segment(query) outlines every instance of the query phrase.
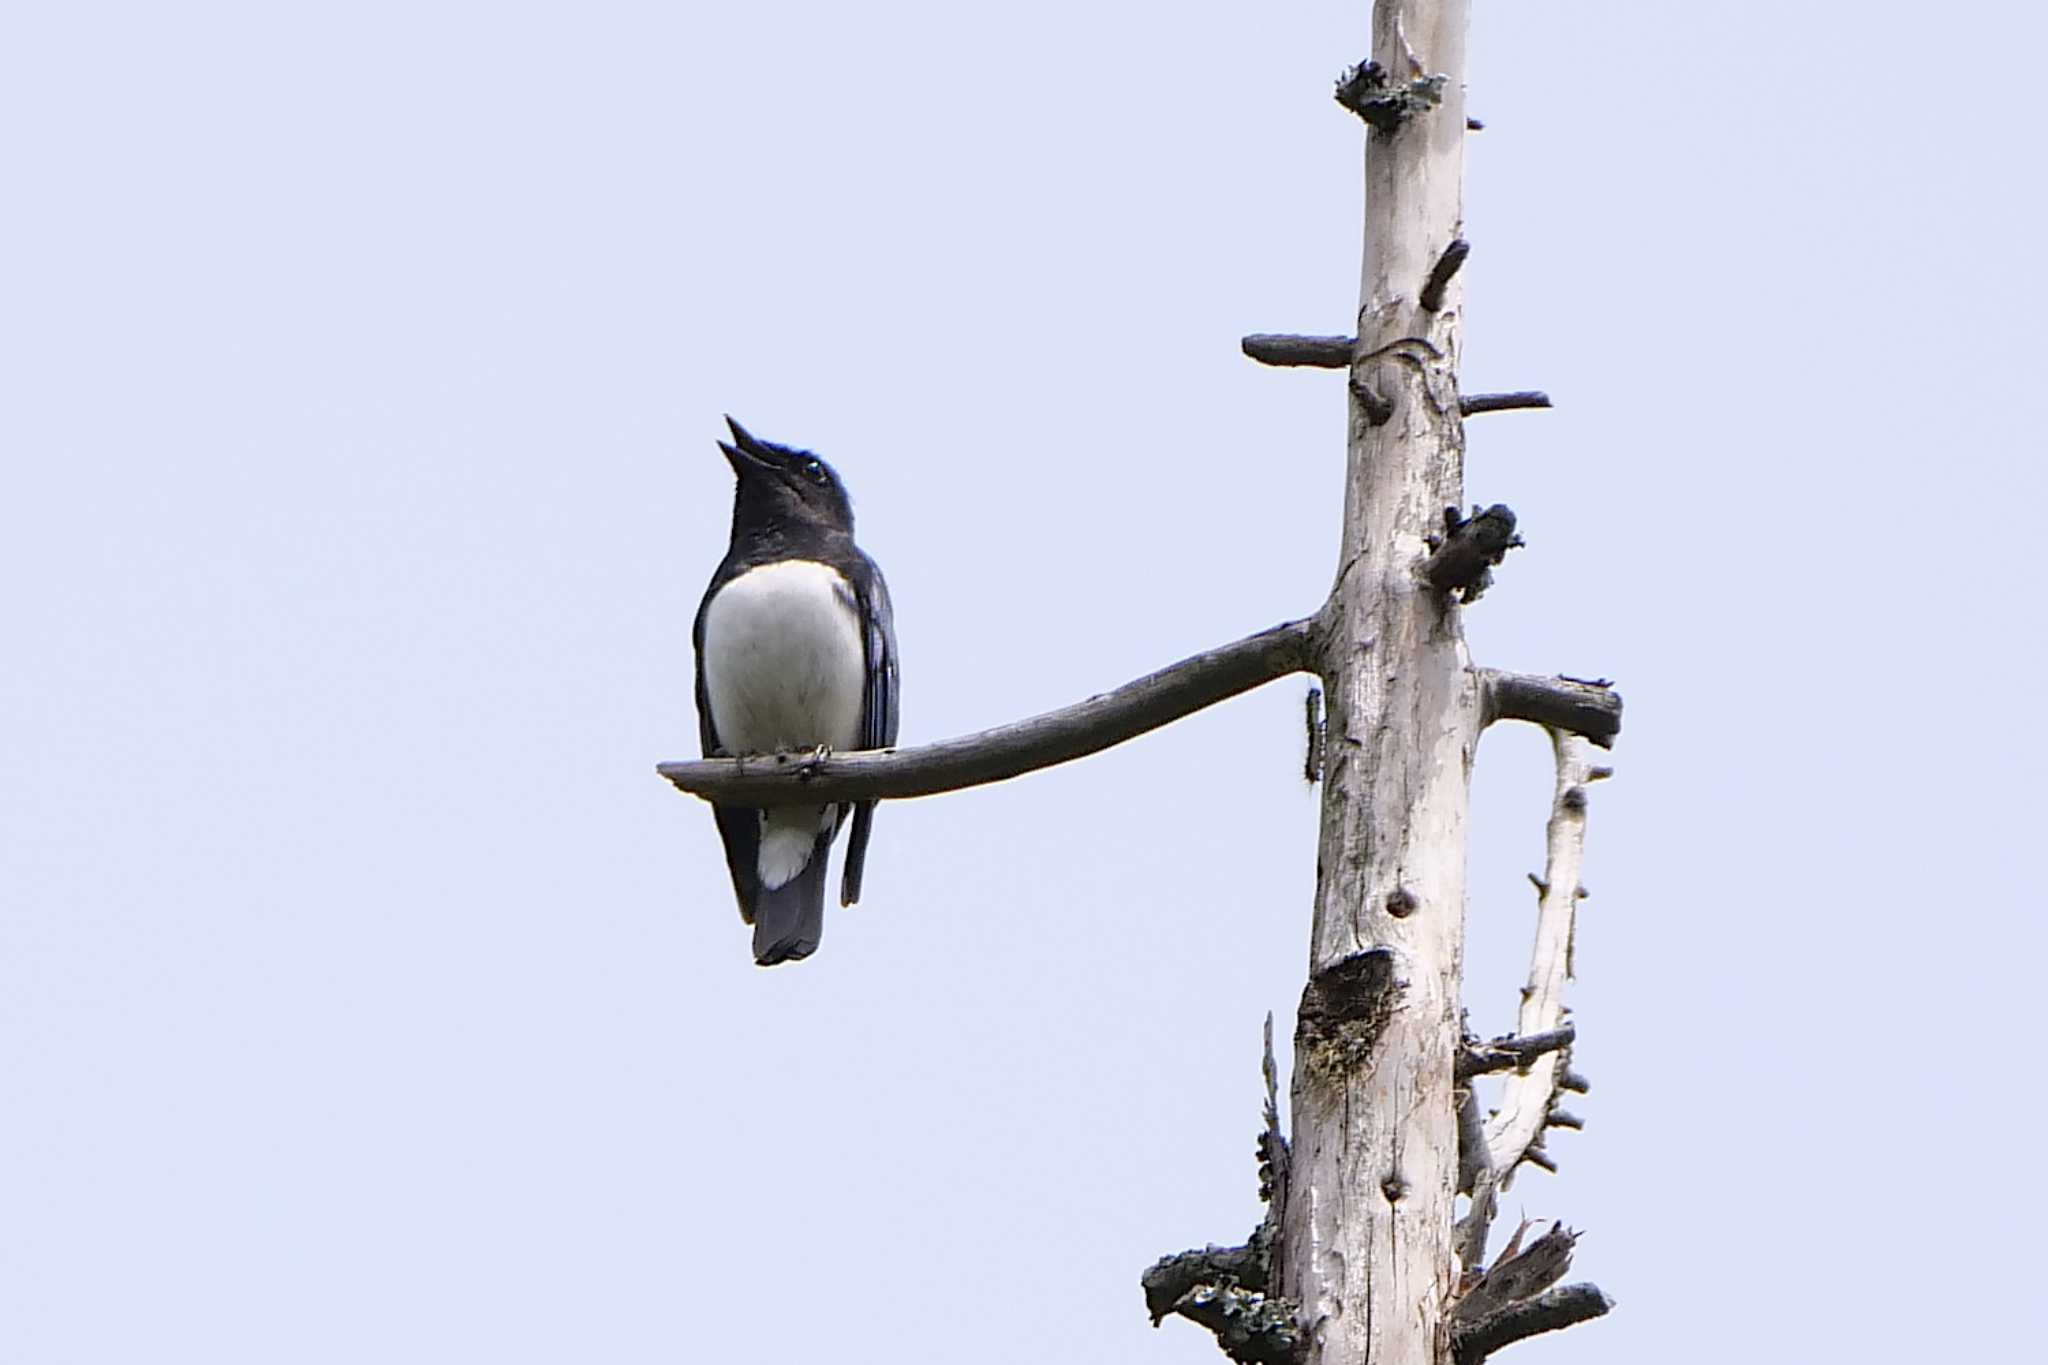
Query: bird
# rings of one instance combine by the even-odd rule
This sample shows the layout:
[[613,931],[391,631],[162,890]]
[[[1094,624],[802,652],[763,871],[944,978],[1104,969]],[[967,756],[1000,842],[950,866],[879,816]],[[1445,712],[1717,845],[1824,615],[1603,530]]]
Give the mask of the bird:
[[[736,478],[729,549],[711,579],[694,620],[695,698],[706,757],[891,747],[899,731],[898,658],[891,598],[881,571],[855,543],[851,503],[836,470],[810,451],[760,440],[728,415],[731,440],[717,442]],[[829,849],[843,823],[852,818],[839,895],[843,907],[858,901],[876,801],[762,808],[712,804],[742,919],[753,928],[754,961],[764,967],[802,959],[815,952],[821,940]]]

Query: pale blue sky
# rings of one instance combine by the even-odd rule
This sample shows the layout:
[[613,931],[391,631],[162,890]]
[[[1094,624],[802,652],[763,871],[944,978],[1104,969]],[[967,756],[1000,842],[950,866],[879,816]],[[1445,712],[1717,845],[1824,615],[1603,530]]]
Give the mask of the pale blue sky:
[[[1260,370],[1236,352],[1245,331],[1343,331],[1356,301],[1360,130],[1327,93],[1364,44],[1366,3],[1052,4],[44,6],[0,26],[0,373],[0,622],[0,1359],[21,1364],[880,1360],[1191,1365],[1220,1358],[1194,1327],[1145,1325],[1136,1276],[1158,1254],[1241,1236],[1253,1221],[1259,1020],[1289,1022],[1305,964],[1316,802],[1299,778],[1301,683],[1282,683],[1081,765],[880,813],[863,905],[834,915],[815,960],[754,969],[707,812],[651,774],[696,747],[687,624],[726,535],[720,412],[835,460],[898,602],[907,743],[1056,706],[1317,604],[1335,555],[1343,424],[1341,378]],[[1587,1121],[1507,1203],[1587,1230],[1576,1268],[1622,1302],[1606,1321],[1514,1350],[1526,1362],[1966,1358],[2022,1334],[2044,1211],[2015,1139],[2040,1123],[2023,1057],[2038,989],[2044,652],[2037,521],[2044,497],[2037,8],[1921,5],[1484,2],[1475,7],[1467,388],[1546,387],[1559,410],[1471,423],[1470,495],[1515,506],[1529,541],[1468,621],[1482,663],[1617,677],[1630,702],[1617,779],[1595,794],[1577,992]],[[1488,1031],[1506,1027],[1525,955],[1549,772],[1539,733],[1490,734],[1475,791],[1470,1004]]]

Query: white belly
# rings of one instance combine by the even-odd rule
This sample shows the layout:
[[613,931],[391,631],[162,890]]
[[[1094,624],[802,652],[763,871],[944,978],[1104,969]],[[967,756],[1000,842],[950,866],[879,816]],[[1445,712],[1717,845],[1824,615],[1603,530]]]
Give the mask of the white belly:
[[719,589],[706,612],[703,644],[706,689],[714,727],[723,748],[736,754],[765,753],[827,746],[847,751],[857,746],[865,682],[863,637],[849,590],[836,570],[812,561],[788,561],[751,569]]
[[[857,747],[865,686],[865,663],[861,629],[850,593],[838,572],[812,561],[788,561],[752,569],[723,586],[713,598],[704,619],[703,661],[707,699],[715,732],[728,753],[751,754],[811,749],[821,745],[845,751]],[[808,865],[817,835],[832,827],[833,807],[779,807],[763,812],[757,870],[764,885],[772,889],[784,884]]]

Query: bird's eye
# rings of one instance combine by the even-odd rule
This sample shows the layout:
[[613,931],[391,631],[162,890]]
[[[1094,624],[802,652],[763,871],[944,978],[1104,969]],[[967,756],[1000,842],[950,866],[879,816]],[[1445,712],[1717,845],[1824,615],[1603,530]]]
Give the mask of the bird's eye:
[[826,473],[824,465],[818,459],[808,459],[801,466],[801,471],[806,478],[815,483],[822,484],[826,482]]

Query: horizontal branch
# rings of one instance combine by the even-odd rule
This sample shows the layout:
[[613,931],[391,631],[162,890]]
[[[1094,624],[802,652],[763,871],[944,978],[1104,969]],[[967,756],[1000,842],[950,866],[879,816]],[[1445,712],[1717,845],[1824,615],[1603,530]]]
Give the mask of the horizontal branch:
[[714,801],[748,806],[918,797],[998,781],[1093,754],[1270,681],[1308,668],[1310,620],[1289,622],[1192,657],[1111,691],[1056,711],[970,735],[909,748],[839,754],[784,754],[660,763],[656,771],[682,791]]
[[1509,1307],[1456,1333],[1453,1342],[1454,1365],[1476,1365],[1498,1350],[1531,1336],[1562,1329],[1605,1315],[1614,1305],[1613,1300],[1597,1287],[1587,1282],[1549,1290],[1533,1299]]
[[1553,405],[1548,394],[1541,391],[1525,390],[1506,392],[1463,395],[1460,400],[1461,414],[1467,416],[1488,412],[1523,409],[1550,409]]
[[1242,338],[1241,347],[1245,355],[1264,364],[1287,367],[1346,368],[1351,364],[1356,342],[1351,336],[1312,336],[1281,334],[1252,334]]
[[[1333,335],[1253,334],[1241,337],[1241,350],[1251,359],[1270,366],[1345,369],[1352,364],[1357,343],[1354,337]],[[1499,411],[1550,408],[1554,405],[1548,393],[1536,389],[1503,392],[1467,394],[1460,397],[1460,412],[1465,416]]]
[[1575,1027],[1568,1023],[1560,1028],[1522,1037],[1510,1037],[1468,1045],[1459,1055],[1455,1064],[1455,1077],[1461,1081],[1474,1076],[1518,1068],[1542,1055],[1568,1046],[1575,1041]]
[[1563,678],[1481,669],[1480,675],[1484,724],[1504,719],[1528,721],[1581,736],[1600,748],[1611,748],[1620,731],[1623,708],[1622,697],[1610,687]]
[[1153,1325],[1158,1326],[1192,1291],[1205,1284],[1230,1283],[1257,1293],[1266,1289],[1270,1272],[1270,1250],[1255,1243],[1234,1247],[1211,1246],[1164,1257],[1142,1273],[1141,1286]]

